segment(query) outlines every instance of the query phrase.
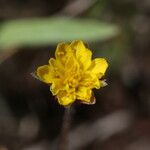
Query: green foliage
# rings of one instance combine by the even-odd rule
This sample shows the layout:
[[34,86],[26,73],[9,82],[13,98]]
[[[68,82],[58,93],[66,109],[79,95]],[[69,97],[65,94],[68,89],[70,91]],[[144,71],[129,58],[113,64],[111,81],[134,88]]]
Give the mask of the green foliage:
[[118,33],[118,28],[114,25],[109,24],[107,23],[103,23],[95,20],[83,19],[76,19],[62,18],[56,17],[56,18],[34,19],[29,19],[17,20],[5,22],[1,25],[0,32],[0,48],[6,48],[18,46],[35,46],[48,45],[55,44],[61,41],[69,41],[77,39],[80,39],[88,42],[95,41],[102,41],[113,37],[117,35]]

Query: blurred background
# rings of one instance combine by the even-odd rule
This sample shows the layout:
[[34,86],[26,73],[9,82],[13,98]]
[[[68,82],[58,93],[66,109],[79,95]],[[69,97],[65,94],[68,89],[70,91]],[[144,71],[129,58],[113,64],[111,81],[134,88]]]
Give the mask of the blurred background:
[[62,41],[69,42],[73,40],[80,39],[86,43],[93,52],[94,57],[104,57],[109,61],[109,66],[106,77],[108,86],[99,90],[94,91],[97,103],[94,105],[75,105],[72,114],[72,120],[71,129],[69,137],[69,149],[74,150],[121,150],[150,150],[150,71],[149,67],[150,63],[150,1],[148,0],[67,0],[0,0],[0,150],[45,150],[49,149],[53,150],[57,149],[58,139],[60,134],[64,110],[63,106],[59,106],[57,102],[49,91],[49,87],[32,77],[31,73],[35,71],[38,66],[46,64],[49,58],[54,56],[54,52],[57,44]]

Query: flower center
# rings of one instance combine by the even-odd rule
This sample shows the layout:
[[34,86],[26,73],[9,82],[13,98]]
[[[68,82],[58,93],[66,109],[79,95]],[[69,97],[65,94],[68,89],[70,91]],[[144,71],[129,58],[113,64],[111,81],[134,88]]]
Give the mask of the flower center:
[[75,87],[73,88],[77,87],[81,78],[80,74],[78,74],[80,73],[76,74],[72,76],[68,79],[68,83],[70,87]]
[[70,79],[68,84],[70,85],[68,86],[75,87],[78,85],[78,80],[74,79]]

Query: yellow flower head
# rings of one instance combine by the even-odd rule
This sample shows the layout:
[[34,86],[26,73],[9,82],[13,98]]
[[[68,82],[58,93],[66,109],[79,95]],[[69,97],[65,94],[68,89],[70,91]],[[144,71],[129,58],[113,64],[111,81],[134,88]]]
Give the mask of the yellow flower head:
[[71,44],[61,43],[57,46],[55,54],[55,58],[50,58],[49,63],[48,65],[44,65],[37,68],[36,74],[39,79],[44,82],[48,84],[50,84],[50,89],[53,95],[57,97],[59,104],[66,106],[71,104],[77,100],[83,103],[91,104],[93,103],[92,98],[93,97],[92,90],[94,88],[98,89],[104,86],[105,84],[104,80],[100,80],[104,75],[108,65],[107,61],[103,58],[97,58],[93,60],[91,60],[92,54],[91,50],[85,47],[84,43],[82,41],[76,40],[78,41],[73,41]]

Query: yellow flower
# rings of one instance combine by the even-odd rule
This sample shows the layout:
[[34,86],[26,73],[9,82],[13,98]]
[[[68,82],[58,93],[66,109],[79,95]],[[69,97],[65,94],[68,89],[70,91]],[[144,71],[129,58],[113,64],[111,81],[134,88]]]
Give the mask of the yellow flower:
[[104,86],[105,85],[105,81],[104,80],[100,80],[104,75],[108,65],[107,61],[103,58],[97,58],[93,60],[91,59],[92,55],[92,51],[85,47],[84,43],[81,41],[77,40],[75,41],[74,41],[70,44],[62,43],[58,44],[55,54],[55,58],[50,58],[49,63],[49,64],[38,67],[36,73],[37,77],[42,81],[48,84],[50,84],[50,89],[53,95],[57,97],[59,104],[66,106],[71,104],[77,100],[83,103],[92,104],[92,89],[94,88],[98,89]]

